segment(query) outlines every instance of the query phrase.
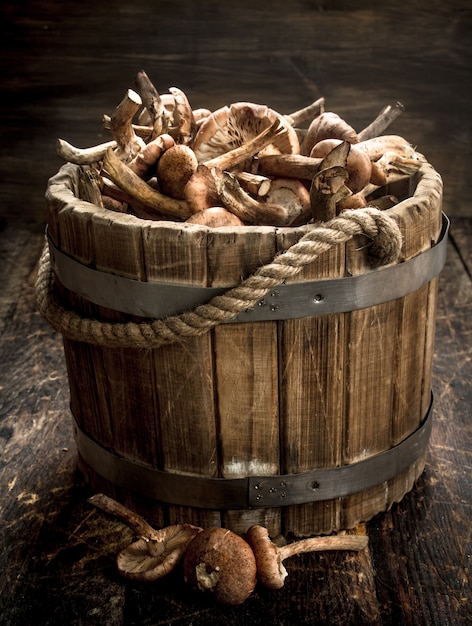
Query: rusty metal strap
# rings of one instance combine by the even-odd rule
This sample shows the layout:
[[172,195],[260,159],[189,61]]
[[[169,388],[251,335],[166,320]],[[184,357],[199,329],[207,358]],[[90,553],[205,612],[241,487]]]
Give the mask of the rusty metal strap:
[[326,500],[342,497],[371,488],[395,477],[421,457],[426,450],[431,433],[433,396],[431,394],[431,403],[421,426],[401,443],[388,450],[358,462],[338,467],[317,469],[302,473],[270,476],[254,476],[233,479],[200,477],[163,471],[123,458],[107,450],[89,437],[74,423],[75,436],[78,452],[88,466],[110,483],[134,492],[146,498],[164,503],[207,509],[223,510],[276,507]]
[[[419,289],[440,273],[445,265],[449,219],[443,214],[443,227],[438,242],[431,248],[404,262],[378,269],[356,276],[283,284],[273,289],[253,307],[242,312],[227,323],[293,319],[358,310],[402,297]],[[49,238],[50,255],[55,274],[64,287],[80,295],[91,302],[114,310],[147,318],[162,319],[191,310],[199,305],[208,303],[213,297],[225,293],[230,287],[215,288],[141,281],[94,269],[83,264],[60,251]]]

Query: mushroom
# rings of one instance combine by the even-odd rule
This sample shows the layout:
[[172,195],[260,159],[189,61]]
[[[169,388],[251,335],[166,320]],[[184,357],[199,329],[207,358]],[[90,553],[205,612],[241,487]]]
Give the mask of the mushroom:
[[[144,70],[140,70],[137,74],[134,81],[138,92],[142,100],[144,107],[143,111],[148,113],[149,120],[152,124],[152,133],[150,139],[152,140],[162,134],[167,132],[169,119],[160,95]],[[143,119],[140,114],[139,120]]]
[[213,168],[212,171],[215,181],[217,190],[222,203],[229,211],[233,213],[242,221],[249,224],[254,224],[276,226],[288,226],[299,215],[300,211],[295,212],[292,207],[287,207],[277,204],[257,200],[245,191],[243,189],[234,175],[226,171],[222,171],[217,168]]
[[311,211],[314,221],[327,221],[335,217],[337,212],[337,206],[340,201],[352,193],[345,184],[348,178],[347,161],[348,155],[350,151],[350,146],[349,142],[344,141],[335,146],[322,160],[319,171],[313,178],[310,190]]
[[196,170],[185,185],[183,192],[186,201],[190,211],[194,213],[216,206],[220,203],[215,181],[213,176],[209,169],[204,164],[199,164]]
[[290,214],[296,216],[290,223],[291,226],[304,224],[311,219],[311,207],[310,192],[300,180],[289,178],[277,178],[272,181],[266,200],[270,204],[280,205],[286,208]]
[[128,162],[139,152],[144,148],[145,144],[144,140],[136,135],[133,127],[132,120],[135,115],[142,105],[141,97],[134,91],[129,89],[113,113],[110,119],[110,129],[114,139],[117,143],[117,151],[120,157],[123,161]]
[[176,218],[185,220],[189,217],[191,213],[185,201],[170,197],[153,188],[150,184],[142,179],[137,175],[124,163],[117,157],[110,147],[106,153],[102,165],[102,175],[108,178],[129,195],[134,198],[150,212],[157,213]]
[[96,494],[87,501],[106,512],[119,518],[138,535],[139,539],[122,550],[118,555],[116,561],[119,573],[129,579],[143,581],[154,581],[166,575],[175,568],[182,558],[189,543],[203,529],[189,524],[176,524],[156,531],[141,517],[123,505],[103,494]]
[[358,551],[364,549],[368,544],[368,537],[364,535],[338,535],[322,537],[312,537],[279,547],[271,541],[267,529],[261,526],[255,525],[247,529],[246,538],[254,553],[257,566],[257,577],[264,586],[270,589],[281,589],[288,574],[283,564],[284,560],[294,555],[307,552],[331,550],[351,550]]
[[159,159],[164,152],[175,145],[174,139],[168,134],[164,133],[149,141],[143,149],[135,156],[133,160],[128,163],[128,167],[141,178],[146,180],[154,174],[156,170],[156,165]]
[[205,162],[247,143],[278,120],[285,132],[275,138],[269,151],[266,147],[264,152],[289,153],[299,153],[300,149],[298,137],[295,130],[285,117],[266,106],[248,102],[239,102],[219,108],[206,118],[199,128],[194,141],[193,146],[199,162]]
[[257,571],[255,555],[249,544],[240,536],[230,530],[219,527],[214,527],[203,530],[192,539],[188,546],[183,559],[183,568],[185,581],[197,590],[213,593],[217,602],[227,605],[238,605],[244,602],[254,590],[257,582]]
[[196,131],[196,125],[191,106],[185,93],[177,87],[170,87],[169,91],[172,95],[174,97],[175,107],[173,114],[174,119],[173,121],[177,128],[177,142],[186,145],[192,144]]
[[186,221],[188,223],[203,225],[213,228],[218,228],[226,226],[244,226],[244,223],[235,215],[223,207],[214,206],[197,212],[191,215]]
[[308,155],[315,144],[324,139],[332,138],[347,141],[350,143],[358,143],[359,139],[356,131],[343,119],[337,114],[333,112],[325,111],[313,119],[308,129],[302,146],[303,154]]
[[157,165],[157,176],[160,188],[164,194],[176,199],[185,200],[185,195],[184,190],[185,186],[195,172],[198,166],[198,161],[192,149],[186,145],[182,144],[177,144],[167,149],[158,160]]
[[73,145],[63,139],[59,138],[56,144],[56,151],[57,155],[66,161],[79,165],[92,164],[102,159],[109,148],[116,148],[117,142],[113,140],[87,148],[80,148]]
[[[369,157],[365,151],[361,149],[354,143],[350,148],[347,158],[347,163],[348,179],[346,183],[351,192],[355,194],[363,189],[370,180],[372,170],[371,161]],[[343,143],[341,139],[324,139],[314,145],[310,153],[310,157],[319,158],[324,158],[337,146]]]

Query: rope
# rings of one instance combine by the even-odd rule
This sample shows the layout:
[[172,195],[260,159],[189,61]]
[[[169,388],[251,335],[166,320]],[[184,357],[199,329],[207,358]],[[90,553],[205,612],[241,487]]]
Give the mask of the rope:
[[297,242],[286,251],[277,255],[272,262],[259,268],[239,285],[188,312],[160,320],[139,323],[133,322],[105,322],[81,316],[77,312],[65,309],[56,295],[54,273],[51,266],[49,251],[46,244],[40,259],[38,274],[35,287],[38,310],[48,323],[65,337],[106,347],[154,348],[182,340],[189,337],[202,335],[218,324],[231,320],[239,313],[252,307],[272,289],[298,274],[302,268],[316,259],[319,255],[357,235],[363,234],[372,240],[369,250],[375,267],[392,263],[397,259],[401,246],[401,232],[396,222],[378,209],[367,208],[356,210],[346,211],[328,222],[318,223]]

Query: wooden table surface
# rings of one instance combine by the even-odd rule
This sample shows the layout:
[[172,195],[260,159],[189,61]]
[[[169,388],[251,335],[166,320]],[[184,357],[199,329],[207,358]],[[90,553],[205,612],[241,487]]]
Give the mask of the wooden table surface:
[[[469,189],[472,138],[470,97],[472,82],[472,11],[467,0],[398,3],[339,0],[320,2],[274,0],[266,6],[244,0],[232,4],[210,0],[199,4],[185,0],[62,4],[41,0],[2,3],[1,80],[0,291],[0,625],[194,625],[227,624],[422,625],[452,626],[472,624],[470,581],[471,537],[471,401],[472,212]],[[186,92],[193,106],[214,108],[237,100],[261,101],[286,114],[324,95],[329,107],[362,129],[384,105],[401,100],[406,109],[392,130],[412,141],[440,173],[444,181],[444,210],[452,220],[446,266],[441,274],[433,373],[434,423],[425,472],[402,502],[367,523],[369,549],[360,554],[315,554],[296,557],[288,564],[289,576],[282,591],[270,592],[258,587],[246,603],[233,609],[216,606],[211,598],[189,591],[179,570],[156,584],[127,583],[117,575],[114,563],[116,552],[133,538],[130,530],[88,505],[89,490],[78,473],[68,405],[68,388],[61,339],[36,312],[33,286],[46,223],[44,193],[48,179],[62,165],[54,150],[58,136],[84,148],[108,139],[101,122],[104,113],[111,113],[142,68],[162,91],[175,84]]]

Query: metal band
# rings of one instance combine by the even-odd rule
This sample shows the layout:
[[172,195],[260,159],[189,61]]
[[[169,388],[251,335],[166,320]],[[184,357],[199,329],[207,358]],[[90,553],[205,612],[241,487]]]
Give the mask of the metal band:
[[210,478],[178,474],[158,470],[120,457],[104,448],[89,437],[74,423],[74,430],[78,452],[87,465],[109,482],[145,497],[159,502],[205,509],[223,510],[277,507],[333,499],[368,489],[395,477],[421,457],[426,450],[431,433],[433,396],[431,394],[431,403],[421,426],[401,443],[391,449],[350,465],[325,469],[318,469],[298,474],[267,476],[252,476],[238,479]]
[[[241,313],[230,322],[252,322],[268,320],[282,320],[353,311],[365,308],[402,297],[417,290],[441,272],[445,263],[449,220],[443,214],[443,228],[437,244],[428,250],[405,262],[371,271],[358,276],[284,284],[274,289],[253,308]],[[140,281],[93,269],[84,265],[57,249],[49,238],[49,245],[53,267],[58,280],[68,289],[96,304],[125,313],[156,319],[162,319],[193,309],[197,306],[208,302],[216,295],[220,295],[230,288],[211,288]]]

